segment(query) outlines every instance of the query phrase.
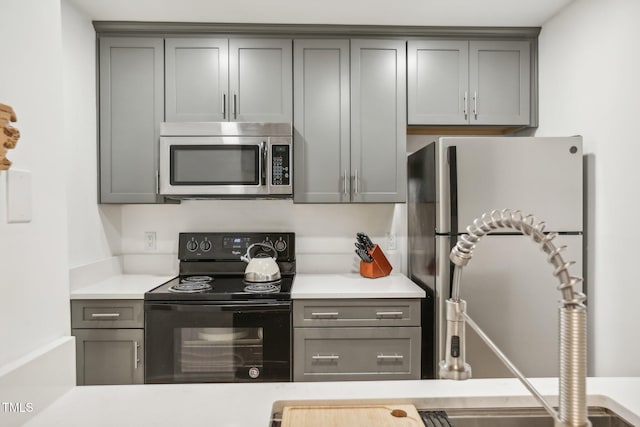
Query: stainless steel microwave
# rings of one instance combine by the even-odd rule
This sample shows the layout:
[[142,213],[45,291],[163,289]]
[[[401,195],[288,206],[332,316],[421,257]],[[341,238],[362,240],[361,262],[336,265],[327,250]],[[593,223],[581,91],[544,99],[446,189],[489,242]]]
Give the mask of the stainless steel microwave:
[[293,168],[292,137],[292,127],[290,123],[207,122],[162,123],[160,127],[159,180],[159,194],[172,198],[242,198],[265,197],[284,198],[292,196]]

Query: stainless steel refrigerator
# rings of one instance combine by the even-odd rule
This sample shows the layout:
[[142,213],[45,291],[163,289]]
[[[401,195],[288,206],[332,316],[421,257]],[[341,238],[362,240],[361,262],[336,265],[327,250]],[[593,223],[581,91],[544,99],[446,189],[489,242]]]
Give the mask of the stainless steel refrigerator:
[[[422,378],[437,377],[437,363],[443,358],[444,324],[444,302],[449,296],[453,268],[448,255],[458,237],[474,219],[495,209],[517,209],[546,222],[545,232],[556,232],[555,246],[567,245],[562,258],[576,262],[570,269],[572,275],[583,276],[583,166],[581,137],[443,137],[410,155],[408,159],[408,239],[409,277],[428,293],[422,305]],[[558,302],[561,297],[553,271],[540,247],[529,238],[513,233],[493,233],[483,238],[477,245],[470,262],[463,270],[460,295],[467,303],[467,313],[526,376],[534,377],[558,376]],[[512,376],[472,329],[467,327],[466,357],[475,378]]]

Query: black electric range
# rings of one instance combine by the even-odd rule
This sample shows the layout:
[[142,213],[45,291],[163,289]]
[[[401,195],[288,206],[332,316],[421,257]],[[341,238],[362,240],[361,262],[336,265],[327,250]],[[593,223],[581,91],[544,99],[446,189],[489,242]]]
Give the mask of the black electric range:
[[[179,276],[146,293],[144,297],[145,325],[145,383],[247,382],[292,381],[292,310],[291,291],[295,278],[295,233],[181,233],[179,237]],[[240,259],[254,243],[268,243],[277,254],[276,259],[281,275],[280,281],[247,283],[244,279],[245,262]],[[262,246],[253,246],[251,256],[258,256]]]

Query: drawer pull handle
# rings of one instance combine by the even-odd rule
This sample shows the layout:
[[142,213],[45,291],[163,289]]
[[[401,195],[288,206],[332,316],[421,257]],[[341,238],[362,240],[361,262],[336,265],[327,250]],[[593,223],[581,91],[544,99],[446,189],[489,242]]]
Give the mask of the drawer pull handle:
[[93,313],[92,312],[91,317],[96,318],[116,318],[120,316],[120,313]]
[[339,316],[339,312],[313,312],[311,313],[312,317],[335,317]]
[[331,355],[322,355],[316,354],[318,355],[313,355],[312,358],[314,360],[337,360],[341,357],[338,355],[333,354]]
[[378,361],[379,360],[387,360],[391,359],[395,360],[398,359],[402,359],[405,357],[402,355],[397,354],[393,355],[387,355],[381,354],[377,356]]
[[402,317],[404,313],[401,311],[390,311],[388,312],[376,312],[376,315],[379,317]]

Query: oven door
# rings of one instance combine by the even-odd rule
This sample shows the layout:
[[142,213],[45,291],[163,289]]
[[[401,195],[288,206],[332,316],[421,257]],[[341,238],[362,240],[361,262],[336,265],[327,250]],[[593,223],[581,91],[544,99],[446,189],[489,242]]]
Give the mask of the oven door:
[[209,304],[145,302],[145,383],[244,382],[291,381],[291,302],[273,302],[266,303],[215,303]]

